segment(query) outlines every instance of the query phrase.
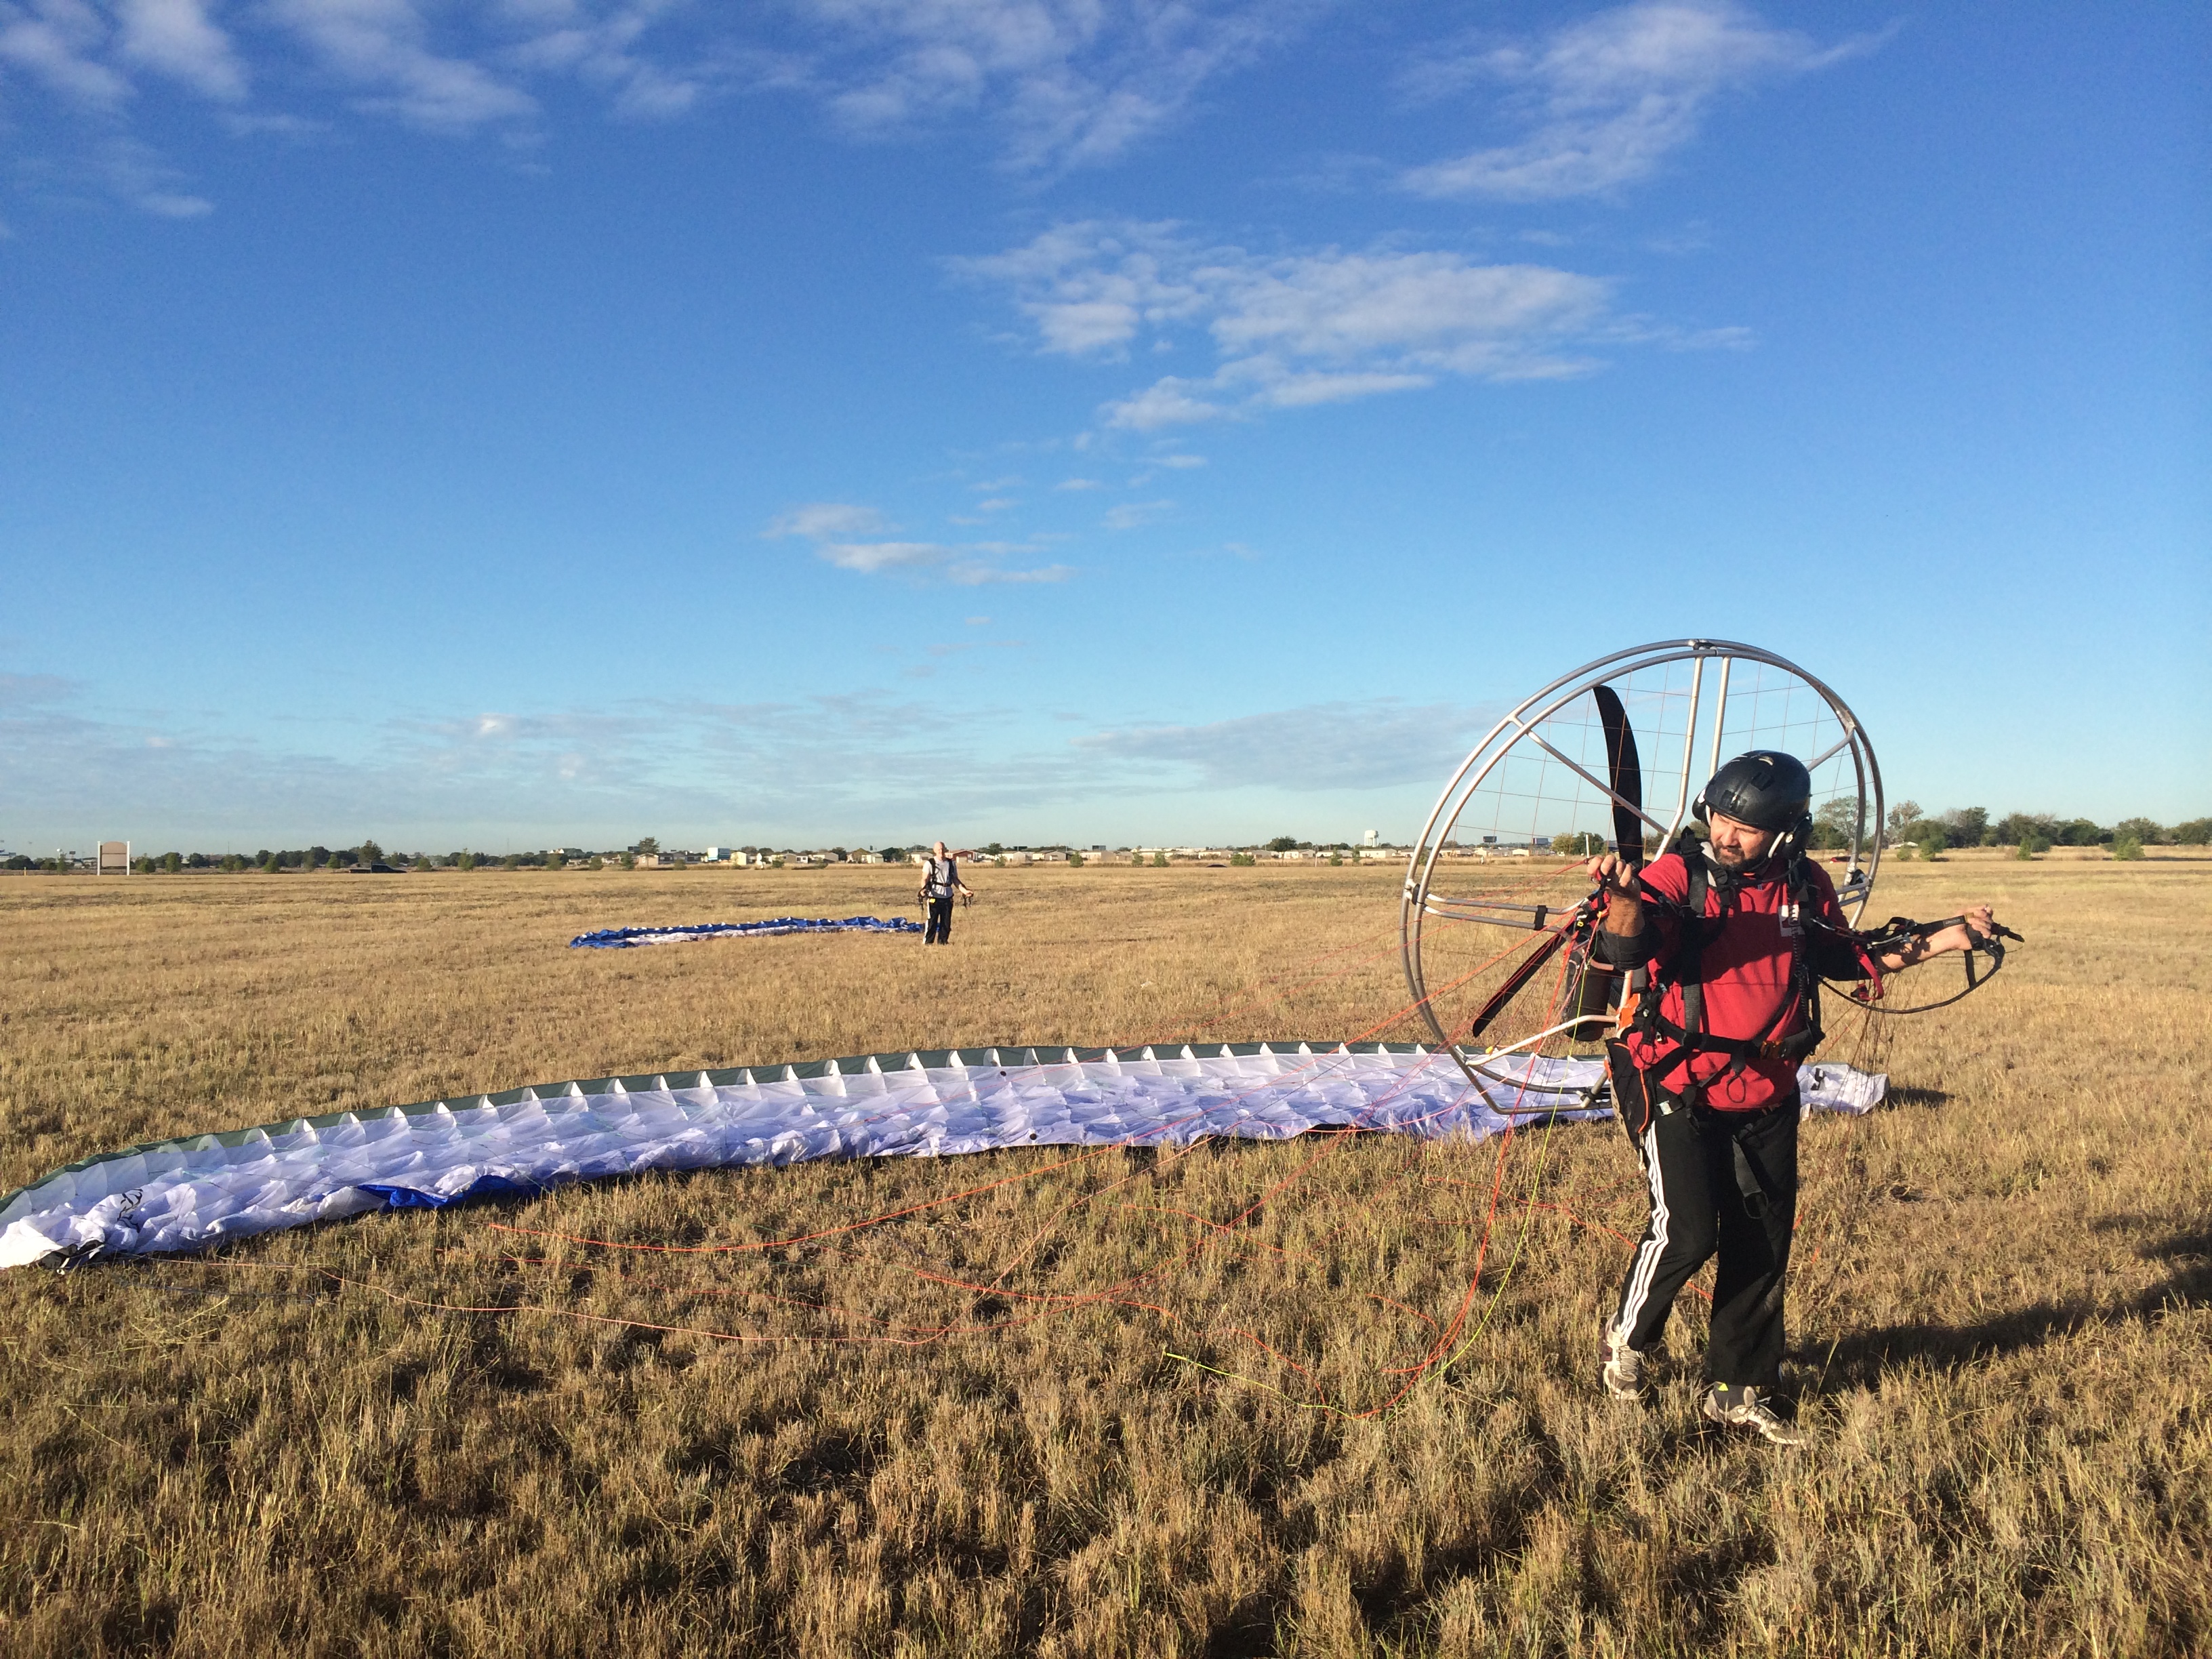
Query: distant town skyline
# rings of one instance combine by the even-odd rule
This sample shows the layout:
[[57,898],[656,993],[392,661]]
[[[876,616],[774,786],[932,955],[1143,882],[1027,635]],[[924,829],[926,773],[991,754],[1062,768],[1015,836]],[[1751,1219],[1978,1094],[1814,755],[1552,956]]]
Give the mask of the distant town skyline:
[[[443,853],[385,848],[373,839],[348,847],[243,850],[237,848],[150,851],[125,841],[102,841],[96,854],[102,872],[178,873],[257,868],[278,872],[363,866],[363,859],[441,868],[517,861],[547,868],[638,855],[640,861],[753,865],[814,861],[879,863],[891,858],[921,859],[932,843],[913,839],[873,843],[855,841],[776,847],[752,843],[678,848],[647,837],[619,848],[589,848],[561,842],[538,848],[459,848]],[[1981,847],[2022,849],[2037,857],[2058,848],[2112,848],[2118,857],[2139,857],[2143,846],[2203,847],[2212,843],[2212,816],[2166,824],[2136,815],[2109,825],[2052,814],[2014,813],[1995,822],[1981,809],[1955,810],[1929,817],[1908,800],[1893,808],[1883,845],[1909,857],[1915,851]],[[1063,841],[1017,844],[992,841],[954,851],[962,857],[1030,860],[1066,854],[1140,859],[1155,853],[1185,859],[1249,851],[1285,859],[1334,857],[1403,860],[1414,848],[1370,833],[1358,841],[1317,841],[1284,835],[1261,841],[1210,842],[1173,840],[1134,845]],[[1579,857],[1602,849],[1603,839],[1586,830],[1519,841],[1452,836],[1441,843],[1446,852],[1519,856],[1547,851]],[[65,866],[90,871],[96,855],[63,847],[37,856],[0,848],[0,870],[20,872]],[[1831,853],[1848,843],[1816,834],[1812,846]]]

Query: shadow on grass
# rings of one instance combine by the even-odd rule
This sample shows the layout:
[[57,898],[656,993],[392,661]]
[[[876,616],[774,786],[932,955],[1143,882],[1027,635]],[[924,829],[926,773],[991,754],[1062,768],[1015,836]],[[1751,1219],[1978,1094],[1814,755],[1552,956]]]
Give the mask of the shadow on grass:
[[1948,1091],[1937,1089],[1892,1085],[1885,1094],[1885,1103],[1893,1108],[1910,1107],[1933,1108],[1947,1104],[1952,1097]]
[[2030,1350],[2094,1324],[2123,1322],[2147,1322],[2171,1310],[2212,1306],[2212,1231],[2202,1227],[2174,1234],[2140,1249],[2141,1259],[2172,1263],[2172,1270],[2162,1282],[2124,1303],[2040,1303],[1967,1325],[1906,1323],[1855,1333],[1838,1342],[1831,1354],[1816,1351],[1801,1358],[1821,1377],[1814,1391],[1824,1394],[1875,1384],[1890,1369],[1918,1360],[1937,1369],[1956,1368],[1981,1358]]

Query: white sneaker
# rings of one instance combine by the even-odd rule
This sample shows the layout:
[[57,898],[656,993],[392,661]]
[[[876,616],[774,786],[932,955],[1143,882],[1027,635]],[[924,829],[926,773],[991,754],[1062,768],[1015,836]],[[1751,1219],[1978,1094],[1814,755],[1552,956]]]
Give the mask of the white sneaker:
[[1601,1381],[1607,1394],[1617,1401],[1638,1402],[1641,1400],[1644,1354],[1627,1346],[1625,1333],[1610,1325],[1606,1328],[1601,1344]]
[[1717,1424],[1747,1429],[1774,1445],[1794,1447],[1808,1443],[1810,1434],[1777,1415],[1757,1388],[1748,1385],[1735,1387],[1717,1383],[1707,1389],[1702,1405],[1703,1416]]

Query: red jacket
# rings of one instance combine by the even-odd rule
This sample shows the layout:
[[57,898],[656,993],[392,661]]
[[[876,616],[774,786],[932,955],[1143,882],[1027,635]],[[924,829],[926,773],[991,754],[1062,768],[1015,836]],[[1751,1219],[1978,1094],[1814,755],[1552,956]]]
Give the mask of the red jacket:
[[[1704,915],[1710,920],[1697,974],[1704,986],[1705,1032],[1723,1038],[1780,1040],[1807,1029],[1806,1011],[1790,981],[1794,945],[1783,915],[1787,892],[1783,864],[1771,860],[1738,884],[1732,899],[1724,901],[1718,883],[1707,886]],[[1705,1102],[1715,1109],[1747,1111],[1766,1108],[1796,1091],[1798,1060],[1754,1055],[1726,1079],[1735,1057],[1708,1049],[1688,1059],[1689,1074],[1711,1087]],[[1820,866],[1809,863],[1808,916],[1799,917],[1812,966],[1827,977],[1879,977],[1875,965],[1852,942],[1830,877]],[[1686,1082],[1681,1045],[1669,1039],[1629,1033],[1630,1056],[1650,1083],[1671,1094],[1680,1094]],[[1651,971],[1660,973],[1673,955],[1681,929],[1677,914],[1654,904],[1647,905],[1639,949]],[[1689,872],[1681,854],[1668,853],[1644,868],[1644,882],[1653,892],[1679,905],[1686,900]],[[1677,1026],[1684,1024],[1682,987],[1668,984],[1659,1012]]]

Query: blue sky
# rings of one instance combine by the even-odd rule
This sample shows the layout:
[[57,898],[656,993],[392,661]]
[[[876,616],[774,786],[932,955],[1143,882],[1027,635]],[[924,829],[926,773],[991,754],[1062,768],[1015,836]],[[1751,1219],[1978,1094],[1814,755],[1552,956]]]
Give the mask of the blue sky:
[[789,0],[740,8],[635,0],[0,0],[0,845],[247,848],[373,836],[405,847],[1076,840],[1407,836],[1488,714],[1583,659],[1651,638],[1715,635],[1781,650],[1839,688],[1873,732],[1893,799],[2170,820],[2210,811],[2207,105],[2212,27],[2202,8],[1332,5],[1322,0]]

